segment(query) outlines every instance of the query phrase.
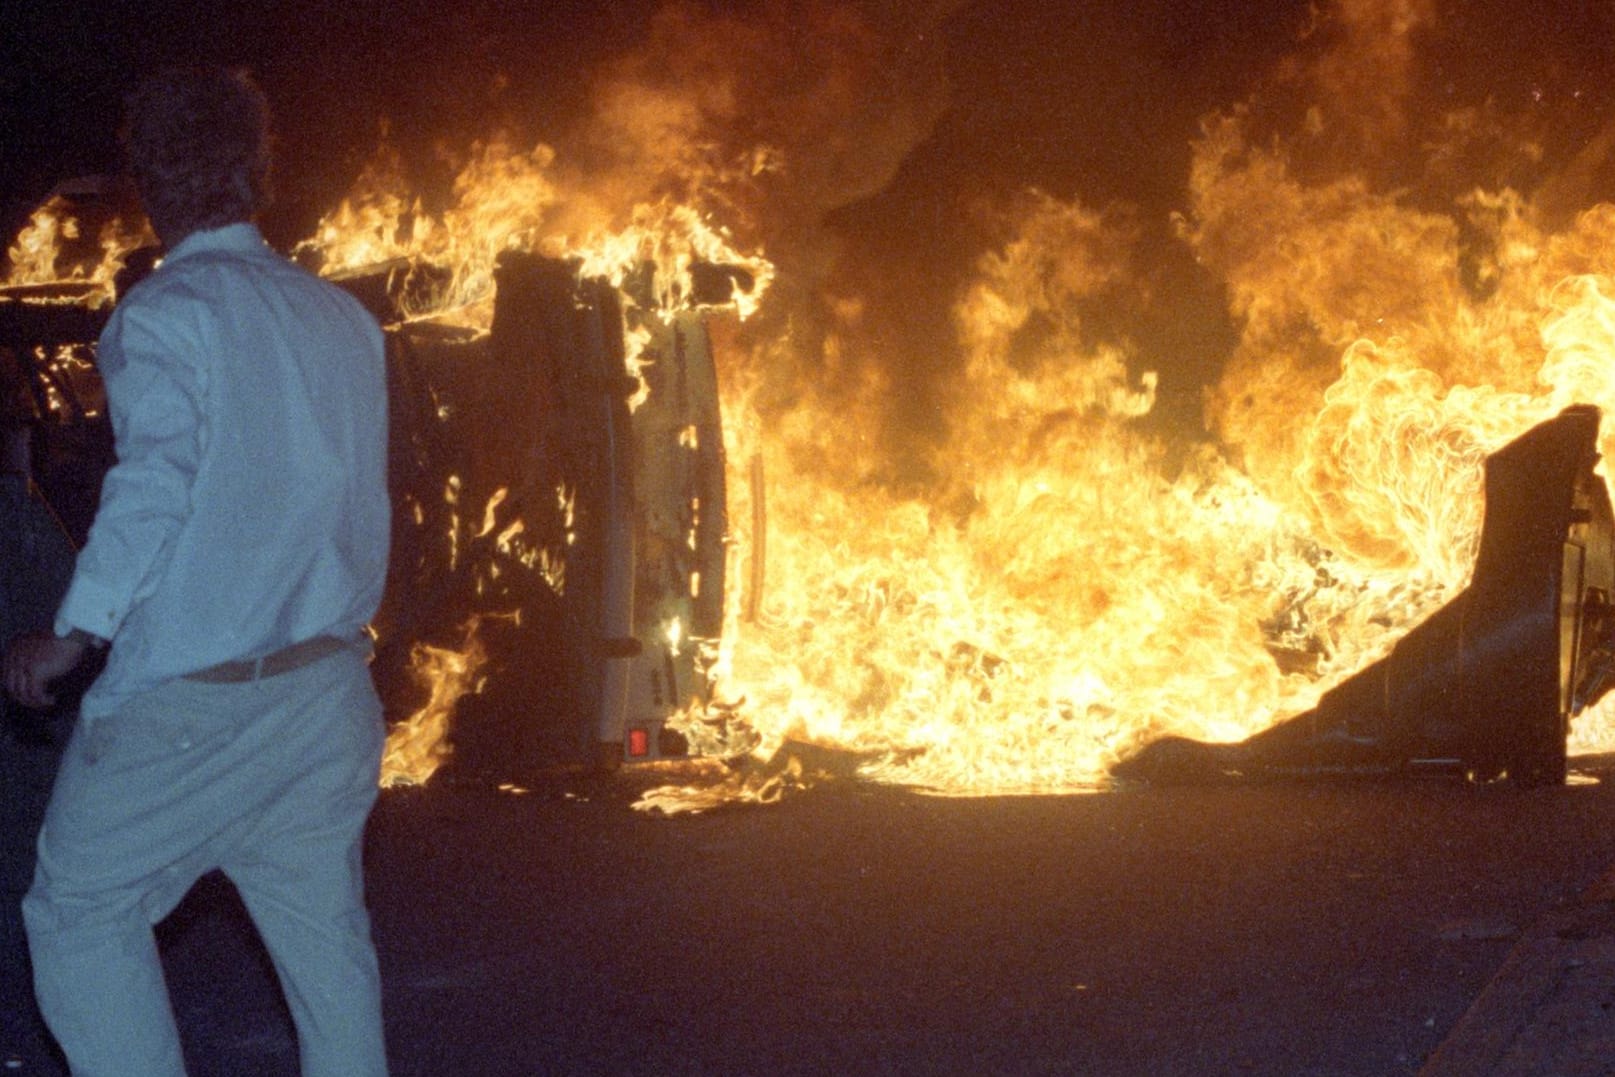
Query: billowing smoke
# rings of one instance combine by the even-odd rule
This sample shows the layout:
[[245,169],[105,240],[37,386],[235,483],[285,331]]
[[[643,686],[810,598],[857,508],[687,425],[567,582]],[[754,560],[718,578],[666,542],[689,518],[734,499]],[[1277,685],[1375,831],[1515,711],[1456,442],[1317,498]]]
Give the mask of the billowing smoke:
[[[773,296],[756,321],[744,327],[730,358],[756,353],[754,404],[766,415],[790,408],[804,392],[848,404],[892,385],[884,373],[900,343],[887,336],[879,353],[855,355],[841,337],[857,324],[868,299],[854,281],[862,272],[893,273],[906,264],[902,255],[829,227],[837,211],[881,194],[916,148],[931,136],[950,101],[942,20],[951,4],[932,1],[904,4],[768,3],[734,16],[679,3],[658,11],[640,48],[608,62],[590,78],[591,106],[583,122],[562,135],[560,163],[585,217],[599,218],[602,202],[620,206],[670,199],[696,205],[733,234],[740,249],[761,251],[777,267]],[[921,298],[937,333],[946,333],[946,288]]]

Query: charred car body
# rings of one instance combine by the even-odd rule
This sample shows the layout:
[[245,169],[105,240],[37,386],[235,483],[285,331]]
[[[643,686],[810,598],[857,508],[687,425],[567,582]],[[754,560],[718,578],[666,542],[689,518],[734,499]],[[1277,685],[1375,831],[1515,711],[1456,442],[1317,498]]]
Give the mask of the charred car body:
[[[387,336],[393,547],[387,590],[376,621],[376,674],[391,716],[407,714],[432,693],[418,670],[421,648],[464,649],[473,636],[487,663],[459,704],[444,756],[476,775],[509,778],[556,764],[605,764],[686,754],[688,744],[669,722],[704,701],[723,618],[726,544],[723,444],[715,366],[703,313],[750,283],[743,273],[706,265],[677,309],[659,309],[636,280],[619,287],[581,276],[576,263],[512,252],[498,262],[491,329],[466,328],[449,319],[409,318],[401,312],[426,270],[411,264],[380,266],[338,280],[379,317]],[[0,363],[9,389],[35,417],[36,479],[75,539],[82,544],[93,516],[101,478],[113,461],[111,433],[94,359],[94,343],[112,307],[104,291],[87,284],[0,288]]]

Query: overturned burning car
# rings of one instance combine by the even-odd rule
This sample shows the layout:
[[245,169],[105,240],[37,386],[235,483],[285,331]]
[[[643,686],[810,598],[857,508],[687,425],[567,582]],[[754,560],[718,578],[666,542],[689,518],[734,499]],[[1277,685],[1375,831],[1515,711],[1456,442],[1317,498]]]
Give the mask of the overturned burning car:
[[[510,778],[556,764],[606,765],[686,754],[687,741],[667,723],[709,692],[707,671],[723,620],[726,544],[724,457],[715,368],[703,314],[754,283],[742,270],[697,264],[673,304],[651,295],[654,266],[616,285],[581,274],[577,262],[512,252],[498,261],[490,329],[404,313],[421,289],[436,286],[430,267],[402,261],[335,276],[381,320],[387,335],[393,547],[388,585],[376,623],[376,675],[394,722],[384,771],[389,782],[422,781],[446,760],[477,774]],[[0,287],[0,365],[12,395],[35,421],[37,482],[75,540],[82,542],[91,522],[101,477],[113,460],[110,434],[93,349],[111,306],[109,290],[90,282]]]

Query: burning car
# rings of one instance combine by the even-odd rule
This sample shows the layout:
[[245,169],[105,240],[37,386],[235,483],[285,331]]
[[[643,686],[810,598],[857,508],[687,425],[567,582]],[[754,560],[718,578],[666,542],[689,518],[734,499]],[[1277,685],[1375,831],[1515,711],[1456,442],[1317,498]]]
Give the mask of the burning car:
[[[496,771],[509,766],[512,751],[527,759],[647,760],[688,754],[688,742],[668,720],[709,696],[708,670],[722,625],[727,551],[724,455],[713,353],[700,308],[728,303],[741,275],[703,268],[695,278],[708,282],[684,309],[659,311],[646,292],[652,266],[622,288],[581,276],[576,262],[511,253],[499,262],[491,328],[485,332],[426,319],[401,319],[378,299],[377,278],[340,278],[370,301],[387,324],[393,423],[392,483],[397,519],[391,579],[378,623],[384,670],[445,662],[466,688],[478,685],[482,660],[500,671],[483,682],[478,718],[458,722],[453,740],[460,766]],[[445,749],[443,699],[400,726],[389,751],[390,765],[406,771],[422,764],[409,753]]]
[[[1381,10],[1334,6],[1276,71],[1252,70],[1238,97],[1202,101],[1144,202],[1130,172],[1109,185],[1026,186],[914,151],[946,105],[942,82],[917,82],[912,113],[890,62],[915,53],[854,12],[806,40],[793,16],[659,20],[634,56],[577,82],[579,113],[552,146],[485,129],[483,116],[446,117],[441,143],[382,144],[297,255],[365,297],[388,328],[400,528],[377,668],[395,711],[388,775],[418,782],[441,762],[492,773],[544,758],[648,758],[680,748],[809,769],[843,764],[860,778],[962,794],[1111,789],[1116,764],[1169,737],[1209,744],[1212,775],[1425,770],[1551,782],[1569,757],[1615,745],[1615,705],[1602,691],[1608,570],[1598,487],[1615,437],[1579,408],[1615,409],[1615,210],[1594,183],[1613,143],[1595,108],[1568,113],[1449,83],[1430,9],[1387,20]],[[885,193],[909,198],[930,185],[923,215],[883,214]],[[328,167],[309,184],[329,206]]]
[[[615,764],[687,755],[689,740],[668,721],[708,700],[712,657],[723,622],[727,547],[724,453],[714,362],[703,311],[731,304],[756,283],[745,269],[702,263],[687,275],[689,290],[658,295],[656,265],[644,262],[618,285],[584,273],[579,261],[512,252],[498,262],[489,325],[409,313],[448,278],[429,265],[405,259],[332,274],[376,315],[386,331],[390,400],[390,481],[394,512],[390,577],[378,619],[376,674],[395,721],[383,769],[389,782],[423,781],[450,756],[465,770],[507,778],[559,763]],[[0,288],[0,365],[37,420],[39,483],[78,541],[83,542],[112,445],[93,348],[114,302],[110,282],[83,278]],[[47,207],[53,223],[66,202]]]

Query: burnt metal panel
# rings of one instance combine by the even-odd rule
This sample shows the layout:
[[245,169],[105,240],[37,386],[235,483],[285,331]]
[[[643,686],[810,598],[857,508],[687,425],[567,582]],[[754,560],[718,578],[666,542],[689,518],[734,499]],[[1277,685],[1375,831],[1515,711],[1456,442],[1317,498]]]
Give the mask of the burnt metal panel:
[[[514,253],[500,259],[491,329],[485,333],[431,321],[401,321],[387,326],[394,528],[389,584],[378,620],[378,676],[390,701],[424,695],[408,671],[418,642],[457,650],[473,630],[488,659],[481,692],[460,698],[451,732],[451,769],[507,779],[547,765],[594,760],[602,714],[620,715],[625,691],[624,657],[637,646],[630,634],[632,548],[627,398],[635,386],[624,367],[622,310],[616,291],[601,281],[579,279],[575,263]],[[363,289],[377,307],[387,289]]]
[[1607,691],[1615,642],[1609,608],[1615,572],[1615,524],[1604,479],[1596,473],[1599,410],[1578,404],[1525,433],[1486,459],[1482,534],[1471,583],[1462,593],[1412,630],[1386,655],[1324,695],[1316,708],[1236,744],[1209,744],[1178,738],[1156,741],[1112,769],[1117,777],[1159,781],[1225,780],[1278,775],[1371,774],[1444,770],[1485,781],[1506,777],[1526,786],[1564,781],[1569,719]]
[[[633,659],[624,722],[645,730],[644,746],[648,755],[679,755],[688,752],[683,736],[667,726],[670,719],[693,702],[704,702],[709,695],[710,669],[722,630],[727,542],[725,460],[715,364],[702,316],[692,310],[669,314],[641,313],[638,321],[648,337],[640,358],[646,393],[632,413],[635,573],[633,633],[643,646]],[[622,739],[603,729],[602,740]]]
[[[399,321],[388,327],[395,513],[393,569],[380,619],[382,666],[400,697],[411,691],[407,655],[420,640],[453,649],[472,615],[490,659],[484,689],[459,703],[452,734],[454,768],[507,775],[529,763],[582,759],[605,764],[686,753],[687,745],[668,722],[707,694],[709,664],[722,628],[727,529],[723,444],[715,363],[702,315],[694,310],[663,311],[633,301],[604,280],[580,278],[576,262],[510,252],[498,262],[492,329],[485,335],[430,322]],[[394,266],[344,282],[383,312],[398,282],[415,279]],[[626,351],[629,331],[647,341],[631,372]]]

